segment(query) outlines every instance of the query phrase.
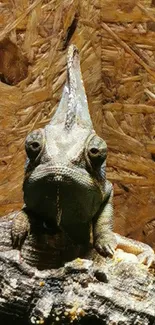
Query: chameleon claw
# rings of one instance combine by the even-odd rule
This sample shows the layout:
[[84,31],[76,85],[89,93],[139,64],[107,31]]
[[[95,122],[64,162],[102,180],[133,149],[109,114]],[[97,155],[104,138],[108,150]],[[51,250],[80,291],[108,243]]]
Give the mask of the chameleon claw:
[[148,250],[150,251],[145,251],[141,253],[137,256],[139,262],[148,266],[149,267],[154,263],[155,259],[154,251],[151,249]]
[[115,241],[111,240],[110,242],[110,239],[108,243],[104,243],[104,240],[103,243],[97,242],[95,243],[95,247],[99,254],[105,257],[110,256],[108,257],[113,257],[113,256],[115,252],[116,245]]

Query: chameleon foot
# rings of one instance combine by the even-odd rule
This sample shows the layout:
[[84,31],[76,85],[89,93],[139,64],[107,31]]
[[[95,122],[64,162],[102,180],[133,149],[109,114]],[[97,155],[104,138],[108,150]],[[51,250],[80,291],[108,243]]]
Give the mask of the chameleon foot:
[[127,238],[118,234],[115,234],[116,239],[117,243],[117,248],[121,248],[122,249],[126,252],[131,253],[136,255],[140,263],[142,263],[148,266],[149,267],[155,263],[155,255],[153,249],[148,245],[129,238]]
[[11,228],[12,242],[13,248],[15,248],[19,249],[22,245],[26,237],[30,230],[30,228],[29,219],[26,213],[22,210],[16,214],[12,222],[12,230]]
[[103,234],[102,233],[102,237],[97,238],[94,245],[96,249],[99,254],[105,257],[109,256],[112,257],[114,255],[117,244],[114,234],[111,232],[109,233],[108,233],[103,236]]
[[140,263],[147,265],[148,267],[152,266],[155,262],[155,257],[154,252],[151,248],[151,250],[144,251],[144,252],[139,254],[137,257]]

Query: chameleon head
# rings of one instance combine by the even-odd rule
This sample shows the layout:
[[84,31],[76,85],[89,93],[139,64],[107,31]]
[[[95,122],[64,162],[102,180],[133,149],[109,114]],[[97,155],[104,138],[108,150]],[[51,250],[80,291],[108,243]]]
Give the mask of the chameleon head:
[[67,80],[65,85],[60,103],[56,112],[50,122],[45,128],[32,131],[26,138],[25,147],[27,155],[27,160],[25,168],[25,177],[23,186],[25,203],[28,209],[32,210],[34,214],[41,218],[46,222],[67,227],[67,224],[75,223],[88,223],[99,209],[103,198],[105,174],[105,166],[107,147],[104,140],[97,136],[93,128],[89,113],[88,106],[82,79],[80,68],[78,52],[75,46],[71,46],[68,51],[67,70]]

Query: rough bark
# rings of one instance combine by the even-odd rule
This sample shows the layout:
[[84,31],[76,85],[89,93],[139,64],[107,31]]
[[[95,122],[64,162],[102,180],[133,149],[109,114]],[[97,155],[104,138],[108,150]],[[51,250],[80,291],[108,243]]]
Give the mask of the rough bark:
[[[110,259],[103,259],[92,250],[88,252],[84,259],[80,258],[75,259],[66,263],[61,267],[53,269],[49,269],[47,264],[45,270],[39,270],[39,267],[32,266],[26,262],[23,257],[23,251],[32,250],[31,235],[26,241],[21,252],[12,248],[11,235],[11,229],[12,215],[1,219],[0,226],[0,323],[25,325],[30,324],[82,324],[91,324],[95,325],[104,324],[121,324],[151,325],[155,324],[155,283],[153,271],[149,271],[146,266],[137,263],[130,260]],[[42,258],[40,255],[40,264]]]

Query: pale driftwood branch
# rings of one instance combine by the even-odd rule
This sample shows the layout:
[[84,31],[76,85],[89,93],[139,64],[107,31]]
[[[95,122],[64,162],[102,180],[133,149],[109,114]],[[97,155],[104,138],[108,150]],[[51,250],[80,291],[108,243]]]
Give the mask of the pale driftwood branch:
[[[96,325],[103,324],[111,324],[122,325],[136,324],[151,325],[155,324],[155,284],[153,272],[149,271],[146,266],[132,262],[120,261],[117,259],[103,259],[96,255],[96,259],[94,262],[91,258],[83,259],[78,258],[65,264],[64,266],[57,269],[47,269],[39,272],[38,268],[26,264],[18,250],[13,250],[11,244],[11,218],[1,219],[0,226],[0,317],[1,323],[12,324],[53,324],[92,324]],[[31,248],[31,244],[28,238],[24,249]]]

